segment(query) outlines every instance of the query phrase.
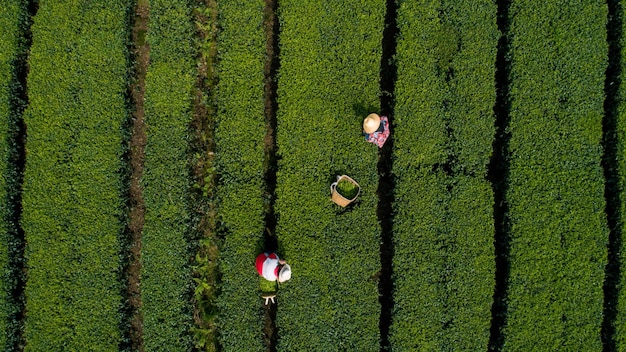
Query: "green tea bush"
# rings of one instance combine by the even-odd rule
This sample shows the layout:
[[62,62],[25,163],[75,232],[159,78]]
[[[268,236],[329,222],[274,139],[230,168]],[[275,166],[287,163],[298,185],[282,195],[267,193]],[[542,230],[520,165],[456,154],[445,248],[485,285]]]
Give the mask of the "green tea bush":
[[605,214],[604,181],[601,165],[602,150],[601,145],[605,71],[607,63],[606,21],[607,9],[603,2],[543,2],[516,0],[511,2],[511,14],[510,141],[510,182],[508,195],[510,224],[510,268],[507,323],[504,330],[504,350],[602,351],[600,333],[603,311],[603,286],[608,234]]
[[223,240],[220,246],[221,293],[218,299],[219,316],[218,320],[220,345],[224,351],[260,351],[265,349],[263,342],[262,303],[259,288],[259,277],[255,270],[255,258],[263,249],[264,217],[264,139],[266,132],[264,110],[264,72],[266,39],[263,28],[263,17],[264,1],[260,0],[219,1],[218,7],[220,31],[218,35],[218,82],[216,96],[217,111],[215,132],[216,146],[216,165],[219,176],[219,183],[217,188],[220,231]]
[[25,291],[27,301],[25,331],[26,351],[116,351],[122,341],[121,320],[123,287],[120,282],[120,255],[122,251],[120,236],[123,230],[124,198],[121,172],[124,134],[123,126],[129,115],[125,102],[127,91],[128,44],[127,1],[115,0],[81,2],[41,0],[32,28],[32,45],[29,59],[30,71],[27,79],[29,102],[24,118],[28,133],[26,148],[27,157],[24,175],[22,224],[27,244],[26,253],[28,276]]
[[493,193],[486,178],[494,134],[495,62],[498,36],[495,5],[490,1],[442,1],[424,3],[400,2],[398,12],[397,68],[393,173],[396,179],[394,209],[394,308],[389,340],[393,350],[487,350],[491,318],[491,306],[495,281],[493,209]]
[[[280,251],[291,266],[294,276],[279,289],[276,324],[279,336],[277,349],[281,351],[326,351],[331,350],[378,351],[380,347],[378,290],[375,277],[380,268],[380,228],[376,213],[378,199],[376,192],[378,182],[377,165],[378,147],[365,141],[361,133],[363,120],[369,113],[378,111],[379,78],[382,32],[384,26],[385,2],[381,0],[369,0],[356,3],[349,1],[286,1],[279,1],[281,63],[278,80],[278,122],[277,141],[279,158],[276,195],[277,233]],[[343,209],[331,202],[329,186],[341,174],[347,174],[361,185],[361,193],[355,204]]]
[[0,346],[5,347],[12,337],[6,335],[10,333],[8,326],[17,324],[11,318],[16,312],[16,306],[11,296],[16,284],[13,280],[11,272],[16,269],[11,267],[11,257],[12,250],[17,244],[15,242],[16,224],[10,209],[14,206],[17,179],[15,173],[12,157],[16,148],[13,136],[20,132],[17,125],[18,115],[23,106],[16,94],[17,75],[15,64],[24,49],[21,39],[26,26],[25,19],[27,12],[24,4],[17,2],[9,2],[0,11],[0,176],[0,230],[0,269],[2,273],[0,277]]
[[195,80],[195,53],[193,43],[194,31],[190,13],[191,5],[188,0],[149,0],[149,26],[146,38],[150,47],[150,63],[146,75],[145,108],[146,137],[144,175],[142,179],[143,195],[146,207],[144,228],[142,236],[141,271],[141,289],[144,347],[146,351],[188,351],[193,345],[191,330],[193,323],[191,299],[192,285],[190,262],[193,255],[191,251],[192,234],[190,208],[190,183],[189,128],[192,118],[192,91]]

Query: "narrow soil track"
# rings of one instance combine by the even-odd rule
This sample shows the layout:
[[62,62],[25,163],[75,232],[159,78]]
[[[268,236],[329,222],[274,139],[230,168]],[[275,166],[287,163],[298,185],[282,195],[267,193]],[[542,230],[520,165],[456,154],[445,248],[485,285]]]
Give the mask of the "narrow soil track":
[[149,64],[149,46],[145,39],[148,27],[149,9],[147,0],[138,0],[134,14],[134,20],[132,30],[132,47],[131,57],[134,62],[133,70],[134,76],[131,82],[130,89],[133,107],[130,146],[130,184],[129,195],[130,209],[129,220],[130,242],[130,256],[127,268],[127,294],[130,313],[130,329],[129,334],[132,351],[143,351],[143,319],[141,315],[141,291],[140,287],[141,257],[141,242],[144,223],[145,208],[141,180],[143,174],[146,139],[146,127],[144,117],[144,100],[146,72]]
[[196,187],[192,195],[194,207],[194,225],[198,233],[197,255],[192,265],[194,269],[193,276],[196,283],[195,293],[193,297],[196,347],[204,351],[219,351],[215,318],[218,275],[217,262],[218,257],[216,223],[216,209],[213,201],[217,179],[214,170],[214,125],[215,121],[214,88],[216,84],[217,31],[217,0],[195,0],[193,14],[197,39],[197,73],[193,96],[193,116],[191,127],[193,160],[192,165],[192,173]]
[[[278,0],[265,0],[264,15],[264,28],[266,36],[266,61],[264,67],[265,82],[264,87],[266,130],[266,135],[264,143],[265,155],[264,165],[265,171],[264,177],[266,186],[265,195],[267,199],[265,213],[265,251],[276,251],[278,247],[277,239],[274,235],[276,226],[276,217],[274,209],[276,184],[277,160],[276,130],[277,126],[277,73],[280,66],[278,37],[279,39],[280,26],[277,14]],[[279,333],[275,323],[277,309],[277,304],[265,306],[265,313],[263,333],[268,352],[275,352]]]

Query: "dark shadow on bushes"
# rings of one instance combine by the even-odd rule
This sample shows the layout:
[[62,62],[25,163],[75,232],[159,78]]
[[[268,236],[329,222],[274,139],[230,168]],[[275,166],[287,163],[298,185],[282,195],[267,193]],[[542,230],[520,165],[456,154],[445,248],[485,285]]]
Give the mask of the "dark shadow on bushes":
[[621,206],[618,163],[617,165],[619,140],[625,136],[617,136],[617,127],[619,115],[618,111],[620,100],[619,93],[621,85],[622,64],[620,43],[622,35],[623,8],[620,0],[608,0],[608,7],[607,37],[608,45],[608,64],[606,72],[604,113],[603,124],[603,141],[604,153],[602,163],[605,179],[605,195],[606,206],[605,210],[609,229],[608,260],[605,270],[603,319],[601,331],[603,346],[603,351],[607,352],[616,350],[614,323],[616,319],[622,265],[619,256],[622,245],[621,216],[620,212]]
[[509,147],[510,135],[507,130],[510,122],[510,102],[508,98],[510,73],[510,60],[509,25],[510,21],[509,14],[510,0],[497,0],[497,24],[501,34],[498,44],[496,63],[495,83],[496,89],[496,102],[494,107],[495,123],[495,135],[492,147],[493,151],[488,170],[488,178],[491,183],[494,196],[493,216],[494,222],[495,272],[495,287],[491,311],[492,315],[488,351],[502,351],[504,340],[502,330],[506,326],[508,307],[507,302],[510,268],[509,256],[510,250],[510,220],[508,216],[509,209],[506,196],[508,191],[509,173]]
[[391,351],[391,344],[389,340],[389,333],[392,322],[392,315],[394,307],[393,272],[393,258],[395,250],[393,239],[393,230],[394,214],[393,210],[395,181],[393,174],[394,119],[395,99],[395,85],[397,77],[397,66],[394,58],[396,53],[398,31],[397,20],[398,5],[395,0],[386,0],[385,24],[382,40],[382,52],[380,66],[380,115],[388,116],[390,135],[383,147],[379,149],[379,157],[377,168],[379,179],[377,193],[379,199],[377,209],[377,217],[381,227],[380,257],[381,263],[381,269],[378,284],[381,311],[379,319],[380,341],[380,351]]
[[359,121],[363,121],[361,120],[366,117],[368,114],[373,113],[378,113],[379,110],[378,107],[371,105],[367,105],[363,103],[359,102],[361,103],[354,103],[352,107],[355,114],[355,115],[360,117]]
[[26,151],[25,147],[27,135],[26,126],[23,117],[24,112],[29,102],[27,86],[27,78],[29,71],[28,59],[32,40],[31,27],[39,6],[38,2],[34,0],[21,2],[19,18],[21,35],[18,39],[18,47],[17,54],[12,61],[13,70],[10,85],[9,117],[6,141],[9,147],[7,158],[6,190],[1,190],[6,193],[8,201],[6,205],[5,220],[7,224],[7,231],[8,269],[4,277],[7,283],[8,294],[6,312],[8,313],[7,322],[5,351],[23,351],[25,345],[24,330],[26,315],[26,299],[24,291],[27,278],[27,268],[25,254],[25,248],[26,244],[24,231],[21,226],[22,208],[23,177],[26,159]]

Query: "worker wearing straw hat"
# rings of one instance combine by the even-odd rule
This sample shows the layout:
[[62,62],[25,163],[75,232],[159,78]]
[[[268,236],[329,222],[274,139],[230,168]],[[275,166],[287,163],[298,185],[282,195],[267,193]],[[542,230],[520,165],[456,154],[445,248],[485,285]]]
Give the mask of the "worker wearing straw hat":
[[291,270],[289,265],[285,261],[280,259],[276,253],[270,253],[267,252],[259,254],[256,258],[256,262],[255,265],[258,273],[267,280],[271,281],[275,281],[277,280],[281,283],[286,281],[291,278]]
[[380,116],[375,113],[371,113],[364,119],[363,126],[363,134],[365,137],[366,141],[375,144],[380,148],[382,147],[389,136],[390,135],[389,124],[388,120],[386,116]]

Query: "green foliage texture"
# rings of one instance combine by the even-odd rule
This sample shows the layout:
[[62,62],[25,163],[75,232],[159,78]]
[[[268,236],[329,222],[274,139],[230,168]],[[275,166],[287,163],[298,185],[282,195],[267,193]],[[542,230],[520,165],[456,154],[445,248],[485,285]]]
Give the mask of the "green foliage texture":
[[142,179],[143,193],[146,208],[144,229],[142,234],[141,275],[141,288],[144,347],[146,351],[188,351],[193,345],[190,329],[193,324],[191,300],[192,284],[190,263],[192,256],[190,249],[193,237],[190,213],[190,185],[189,128],[192,118],[192,91],[195,80],[195,53],[192,42],[194,34],[190,14],[191,4],[186,0],[149,0],[149,26],[146,38],[150,47],[150,64],[146,73],[145,116],[147,143],[145,149],[145,165]]
[[[293,274],[291,280],[282,285],[278,297],[277,325],[279,337],[278,351],[326,351],[331,350],[376,351],[380,349],[378,324],[380,313],[375,275],[380,269],[380,228],[376,213],[377,199],[377,146],[365,142],[361,134],[363,117],[379,109],[379,76],[383,22],[386,8],[383,0],[369,0],[356,2],[339,0],[323,1],[317,0],[305,1],[284,0],[279,2],[281,64],[278,79],[278,123],[277,140],[279,157],[276,210],[278,216],[277,233],[280,251],[291,266]],[[361,193],[355,205],[343,209],[331,202],[329,185],[341,174],[347,174],[361,184]]]
[[[36,0],[38,8],[32,29],[28,79],[29,107],[17,97],[16,59],[25,53],[26,1],[5,1],[0,8],[0,311],[0,347],[13,345],[16,308],[10,293],[15,286],[9,262],[15,228],[9,209],[17,188],[12,143],[23,108],[27,135],[21,223],[27,244],[25,351],[115,351],[128,344],[124,301],[125,283],[120,258],[127,254],[126,221],[128,112],[129,18],[132,0]],[[361,123],[366,114],[379,111],[379,79],[386,0],[279,0],[280,42],[277,125],[278,165],[276,199],[278,254],[292,266],[293,278],[279,287],[276,323],[279,351],[380,351],[378,285],[381,230],[377,216],[377,147],[362,140]],[[496,2],[489,0],[398,1],[398,25],[393,146],[394,201],[393,316],[389,339],[392,350],[484,351],[488,349],[495,275],[493,193],[487,175],[494,135],[495,65],[498,36]],[[511,0],[509,51],[509,181],[507,194],[510,248],[506,322],[502,332],[505,350],[602,351],[601,330],[608,231],[606,222],[601,142],[607,45],[606,36],[607,5],[602,1],[553,1]],[[149,351],[193,351],[192,262],[195,239],[190,200],[190,151],[193,90],[197,72],[191,0],[149,0],[150,63],[146,79],[145,112],[147,139],[142,186],[146,209],[142,241],[141,284],[144,350]],[[262,249],[269,200],[264,177],[268,166],[263,70],[267,59],[263,0],[219,0],[219,25],[215,129],[220,281],[217,318],[220,351],[264,351],[261,290],[272,291],[275,283],[258,278],[253,259]],[[617,161],[622,233],[626,209],[626,97],[622,77],[617,106]],[[351,176],[362,186],[358,200],[345,209],[330,201],[329,185],[342,173]],[[618,351],[626,351],[626,249],[622,248],[615,340]],[[626,69],[626,56],[621,56],[622,74]]]
[[14,201],[16,181],[15,168],[12,159],[15,149],[13,136],[17,133],[17,121],[23,106],[16,94],[17,77],[14,66],[23,49],[22,41],[25,24],[24,20],[26,11],[25,6],[19,2],[9,2],[0,7],[0,176],[0,229],[0,346],[5,346],[11,339],[5,332],[9,333],[8,326],[16,323],[9,320],[16,309],[12,299],[11,292],[15,285],[12,279],[12,272],[10,255],[12,247],[16,245],[14,237],[16,233],[16,225],[10,210]]
[[27,158],[24,176],[22,225],[27,242],[26,255],[28,270],[28,281],[26,285],[27,313],[25,331],[26,351],[116,351],[122,339],[121,326],[122,289],[120,279],[120,263],[123,204],[121,174],[124,133],[123,126],[129,115],[125,103],[127,77],[128,1],[108,0],[83,2],[41,0],[32,28],[32,45],[30,53],[28,82],[29,104],[24,116],[28,131],[26,148]]
[[341,195],[347,199],[351,200],[358,195],[359,187],[351,181],[345,179],[338,182],[336,188],[337,192]]
[[493,196],[490,184],[486,179],[494,132],[495,87],[494,83],[496,48],[499,34],[496,24],[496,5],[491,1],[454,1],[441,0],[422,2],[403,1],[399,3],[398,18],[397,68],[393,172],[396,181],[394,207],[394,256],[393,260],[394,306],[390,337],[392,350],[485,351],[488,345],[495,269],[494,258]]
[[574,2],[566,1],[539,2],[526,0],[513,0],[510,9],[511,19],[510,136],[510,181],[508,195],[510,225],[510,267],[507,322],[504,332],[504,350],[601,351],[600,329],[602,320],[604,268],[606,264],[608,231],[606,224],[603,175],[601,165],[602,150],[601,146],[605,72],[607,61],[606,23],[607,5],[601,1]]
[[[621,250],[619,258],[619,264],[621,269],[618,288],[619,292],[617,307],[617,318],[615,324],[615,335],[616,349],[619,351],[626,351],[626,272],[625,268],[626,262],[626,245],[623,238],[625,230],[624,222],[626,218],[626,85],[626,53],[624,49],[626,46],[626,36],[622,34],[618,43],[621,49],[619,60],[621,77],[619,77],[619,87],[617,99],[618,105],[614,107],[616,110],[616,127],[615,136],[617,141],[616,150],[617,158],[616,163],[618,174],[617,184],[618,196],[620,201],[619,218],[617,233],[621,234]],[[617,19],[621,21],[621,29],[623,33],[626,22],[624,15],[624,6],[622,2],[616,2],[617,12],[621,14],[621,18]]]
[[264,91],[265,35],[263,29],[263,16],[264,0],[226,0],[218,3],[220,30],[218,37],[218,69],[219,81],[216,94],[217,113],[215,130],[216,150],[216,163],[220,179],[217,190],[220,233],[223,238],[220,248],[221,295],[218,300],[220,345],[224,351],[259,351],[264,349],[262,334],[262,301],[259,295],[259,277],[254,268],[255,257],[263,248],[264,216],[264,150],[263,141],[266,133],[264,109]]

